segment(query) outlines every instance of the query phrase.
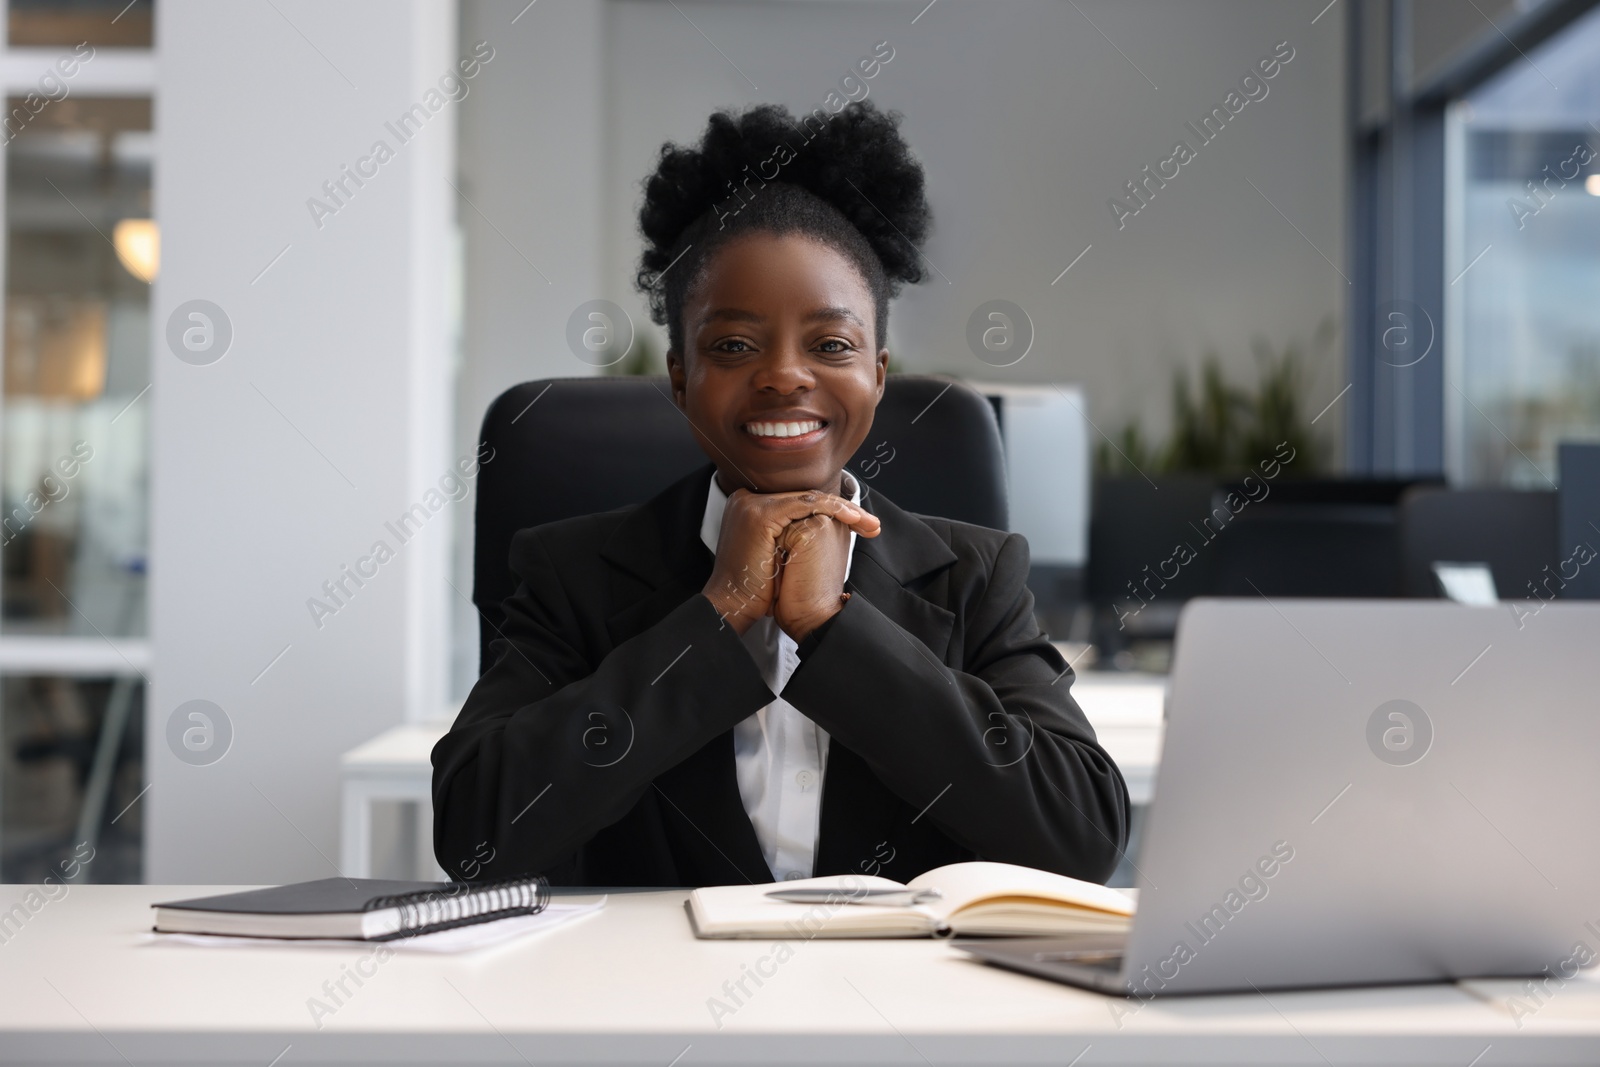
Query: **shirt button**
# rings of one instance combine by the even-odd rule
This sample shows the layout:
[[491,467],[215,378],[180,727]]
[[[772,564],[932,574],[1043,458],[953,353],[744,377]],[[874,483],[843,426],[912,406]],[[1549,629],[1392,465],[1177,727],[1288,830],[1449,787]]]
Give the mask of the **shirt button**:
[[798,880],[804,877],[803,872],[791,870],[785,873],[784,880]]
[[815,780],[815,774],[808,769],[802,769],[796,773],[795,778],[796,783],[803,788],[811,786]]

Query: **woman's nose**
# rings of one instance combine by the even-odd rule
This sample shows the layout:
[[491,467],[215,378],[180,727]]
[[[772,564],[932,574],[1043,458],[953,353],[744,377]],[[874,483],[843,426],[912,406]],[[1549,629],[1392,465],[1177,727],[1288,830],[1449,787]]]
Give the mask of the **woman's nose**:
[[806,354],[797,344],[781,343],[770,348],[760,361],[753,383],[759,388],[770,389],[783,393],[810,388],[815,384]]

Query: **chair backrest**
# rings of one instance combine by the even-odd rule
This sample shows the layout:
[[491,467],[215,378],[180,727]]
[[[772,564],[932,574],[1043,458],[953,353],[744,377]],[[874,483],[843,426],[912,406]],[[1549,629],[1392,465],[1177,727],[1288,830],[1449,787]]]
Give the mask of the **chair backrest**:
[[[1397,561],[1395,508],[1372,504],[1277,504],[1248,505],[1216,540],[1215,596],[1389,598],[1401,595]],[[1226,515],[1229,510],[1219,502],[1217,514]]]
[[[1089,590],[1095,604],[1130,607],[1150,599],[1180,602],[1196,596],[1398,597],[1396,514],[1398,497],[1417,482],[1386,479],[1293,479],[1237,481],[1196,474],[1167,474],[1152,482],[1142,476],[1107,478],[1098,481],[1091,530]],[[1158,620],[1169,620],[1164,636],[1170,636],[1177,616],[1157,611],[1139,620],[1147,635]]]
[[[493,448],[493,459],[479,468],[475,523],[473,600],[480,613],[480,671],[490,664],[488,648],[502,620],[501,602],[515,591],[515,579],[507,565],[511,538],[522,528],[642,502],[707,461],[673,402],[666,377],[616,376],[531,381],[509,388],[490,405],[483,422],[480,442]],[[895,374],[889,378],[869,436],[847,466],[864,486],[883,493],[904,509],[1000,529],[1008,528],[1005,467],[999,428],[991,405],[982,395],[950,378]]]
[[1257,478],[1254,489],[1271,491],[1259,503],[1251,502],[1251,483],[1221,484],[1213,501],[1216,516],[1227,517],[1229,493],[1240,508],[1226,535],[1217,537],[1214,595],[1229,596],[1390,598],[1401,595],[1398,543],[1398,500],[1420,482],[1416,479],[1286,478],[1265,485]]
[[[1528,589],[1530,581],[1537,584],[1546,566],[1554,572],[1562,554],[1557,553],[1558,512],[1556,492],[1503,489],[1455,489],[1431,487],[1410,490],[1401,500],[1399,512],[1399,535],[1403,584],[1406,595],[1430,597],[1441,595],[1430,565],[1436,561],[1489,563],[1498,593],[1503,600],[1536,595]],[[1557,594],[1554,586],[1537,594],[1547,598]]]

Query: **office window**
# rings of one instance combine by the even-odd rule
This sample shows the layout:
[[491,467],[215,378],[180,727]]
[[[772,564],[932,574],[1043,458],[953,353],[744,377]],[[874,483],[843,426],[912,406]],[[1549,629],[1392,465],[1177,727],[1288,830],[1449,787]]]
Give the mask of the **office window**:
[[143,706],[149,663],[145,577],[147,548],[150,284],[159,271],[159,239],[151,201],[153,148],[149,3],[34,3],[11,0],[3,60],[5,107],[0,145],[4,206],[4,314],[0,358],[0,881],[31,882],[93,854],[81,880],[134,883],[142,878]]
[[142,880],[142,752],[144,685],[139,676],[95,677],[0,674],[0,826],[0,883],[39,883],[47,874],[60,874],[62,861],[93,856],[78,880],[102,883],[136,883]]
[[6,632],[125,636],[143,635],[147,481],[146,427],[149,375],[149,282],[158,264],[150,206],[151,145],[149,100],[69,98],[37,115],[6,147],[7,254],[3,405],[0,417],[0,486],[5,508],[0,524],[0,628]]
[[1447,148],[1447,459],[1452,480],[1460,484],[1549,489],[1557,478],[1555,450],[1561,440],[1600,439],[1600,185],[1600,62],[1600,12],[1598,8],[1451,106]]

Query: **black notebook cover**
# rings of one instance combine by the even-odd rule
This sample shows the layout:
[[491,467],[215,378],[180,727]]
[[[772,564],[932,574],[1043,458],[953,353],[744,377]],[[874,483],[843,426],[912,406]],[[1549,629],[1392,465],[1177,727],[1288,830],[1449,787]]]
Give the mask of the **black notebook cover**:
[[366,911],[378,901],[388,898],[428,892],[465,894],[477,890],[478,886],[433,882],[333,877],[300,883],[177,901],[160,902],[153,906],[205,911],[262,914],[303,914],[352,913]]

